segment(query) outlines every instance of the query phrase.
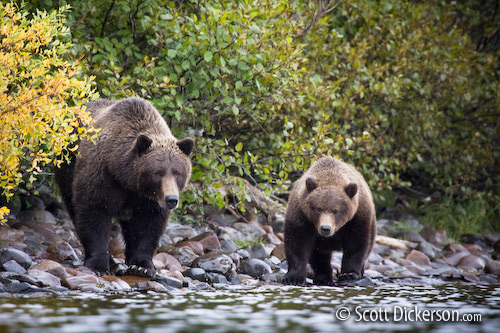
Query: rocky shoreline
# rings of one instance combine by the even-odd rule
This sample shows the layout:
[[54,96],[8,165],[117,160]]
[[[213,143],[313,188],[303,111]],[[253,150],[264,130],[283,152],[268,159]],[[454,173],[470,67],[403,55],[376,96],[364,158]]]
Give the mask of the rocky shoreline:
[[[158,273],[152,278],[120,274],[128,268],[124,263],[124,246],[118,225],[113,228],[110,249],[114,259],[114,275],[98,276],[83,266],[83,252],[67,213],[50,195],[26,196],[18,206],[13,206],[6,225],[0,226],[0,296],[35,292],[62,293],[73,291],[90,292],[113,292],[130,290],[166,292],[175,288],[207,288],[219,284],[250,286],[265,284],[279,284],[287,269],[284,252],[281,214],[276,214],[272,224],[260,223],[258,216],[244,221],[222,211],[218,213],[206,223],[196,224],[182,224],[171,222],[161,239],[158,252],[153,258]],[[387,283],[422,285],[438,285],[452,282],[478,284],[500,284],[500,234],[468,235],[461,243],[451,242],[443,230],[433,230],[423,226],[413,216],[399,220],[381,219],[377,221],[378,235],[376,245],[366,264],[364,278],[358,281],[341,283],[342,285],[371,286]],[[334,253],[331,261],[335,271],[340,269],[342,253]]]

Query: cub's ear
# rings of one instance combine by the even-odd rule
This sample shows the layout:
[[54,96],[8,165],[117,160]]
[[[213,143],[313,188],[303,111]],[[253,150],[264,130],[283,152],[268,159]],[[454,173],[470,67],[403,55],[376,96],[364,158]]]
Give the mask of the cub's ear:
[[181,140],[178,140],[177,143],[178,146],[183,153],[188,156],[190,155],[193,149],[194,145],[194,139],[193,139],[189,137]]
[[347,185],[344,190],[349,197],[349,198],[353,198],[356,194],[358,189],[357,184],[353,183],[351,183]]
[[307,177],[305,184],[306,182],[306,187],[309,192],[311,192],[315,189],[316,189],[318,185],[314,179],[310,177],[308,179]]
[[150,147],[152,143],[152,139],[146,135],[145,134],[141,134],[137,137],[134,149],[134,151],[138,153],[139,155],[143,153]]

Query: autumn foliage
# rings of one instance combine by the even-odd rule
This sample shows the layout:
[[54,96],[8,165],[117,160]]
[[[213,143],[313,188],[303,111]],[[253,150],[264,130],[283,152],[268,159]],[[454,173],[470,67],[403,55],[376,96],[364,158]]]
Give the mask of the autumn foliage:
[[[64,26],[62,11],[38,12],[29,17],[11,4],[1,4],[0,10],[0,186],[3,190],[3,195],[8,197],[13,195],[13,190],[22,183],[29,186],[46,165],[53,163],[57,165],[63,161],[65,149],[77,140],[78,136],[86,137],[89,133],[96,134],[92,129],[86,130],[84,126],[90,124],[92,118],[80,107],[86,98],[94,97],[94,93],[91,89],[90,79],[80,77],[80,69],[78,62],[66,60],[63,56],[71,45],[60,38],[68,34],[68,28]],[[4,207],[0,212],[0,217],[8,210]]]

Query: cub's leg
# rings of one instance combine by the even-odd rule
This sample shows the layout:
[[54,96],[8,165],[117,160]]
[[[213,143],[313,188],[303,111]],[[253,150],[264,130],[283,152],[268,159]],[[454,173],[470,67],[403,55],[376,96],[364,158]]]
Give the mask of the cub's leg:
[[331,261],[331,252],[321,252],[316,249],[312,253],[310,260],[310,263],[315,275],[313,280],[314,284],[323,285],[332,285],[333,281]]

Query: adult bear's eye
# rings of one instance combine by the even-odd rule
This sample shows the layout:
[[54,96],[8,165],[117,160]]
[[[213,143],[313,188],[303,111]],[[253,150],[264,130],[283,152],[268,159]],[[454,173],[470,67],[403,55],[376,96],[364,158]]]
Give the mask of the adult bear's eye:
[[317,213],[320,213],[318,214],[322,213],[322,209],[318,207],[319,208],[316,208]]
[[338,210],[334,209],[336,210],[333,210],[333,214],[335,215],[338,214]]

